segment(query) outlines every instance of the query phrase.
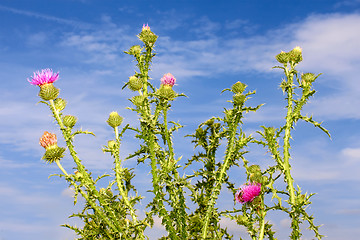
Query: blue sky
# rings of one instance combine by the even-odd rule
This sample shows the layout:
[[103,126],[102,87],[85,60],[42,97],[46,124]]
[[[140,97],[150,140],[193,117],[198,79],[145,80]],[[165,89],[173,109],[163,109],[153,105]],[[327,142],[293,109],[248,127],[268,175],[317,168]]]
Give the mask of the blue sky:
[[[1,0],[0,5],[0,231],[0,240],[25,239],[51,239],[58,240],[73,239],[72,232],[58,225],[77,222],[66,217],[80,208],[73,206],[70,190],[63,180],[48,175],[59,172],[57,168],[40,160],[44,151],[37,143],[44,130],[59,133],[45,105],[38,104],[38,89],[26,81],[34,71],[49,67],[60,72],[60,79],[55,85],[61,89],[61,96],[69,102],[65,113],[76,115],[79,119],[77,126],[93,131],[97,137],[83,136],[78,138],[77,147],[80,157],[95,174],[111,171],[111,158],[101,152],[101,146],[114,136],[105,122],[109,113],[115,110],[125,117],[125,122],[130,123],[137,117],[125,109],[132,92],[120,89],[135,69],[135,63],[123,51],[138,43],[136,36],[146,22],[159,37],[151,77],[157,82],[164,73],[171,72],[177,79],[176,91],[186,93],[188,98],[177,99],[170,116],[174,121],[178,120],[187,127],[177,134],[176,146],[179,155],[190,156],[193,149],[182,136],[191,133],[200,122],[220,114],[229,96],[219,92],[239,80],[247,84],[249,90],[258,90],[250,104],[267,103],[255,114],[248,114],[243,128],[249,133],[254,132],[262,125],[279,127],[283,122],[285,104],[279,84],[282,76],[280,71],[270,69],[276,64],[274,56],[282,50],[287,51],[298,45],[303,48],[304,61],[299,65],[299,71],[322,73],[315,84],[316,94],[304,111],[319,121],[324,121],[324,126],[332,133],[332,140],[319,130],[307,124],[300,123],[296,126],[292,148],[294,178],[304,191],[317,193],[309,211],[315,215],[317,224],[324,224],[320,231],[330,239],[352,239],[360,234],[360,129],[360,83],[360,1],[307,0],[299,1],[269,1],[265,0],[239,1],[180,0],[137,1],[53,0],[49,1]],[[284,215],[271,216],[280,239],[287,239],[289,224]],[[265,167],[272,162],[263,150],[253,145],[248,159]],[[148,169],[144,166],[137,168],[138,178],[135,184],[147,183]],[[130,137],[122,146],[124,156],[137,147]],[[225,221],[224,222],[235,234],[245,236],[244,231]],[[72,165],[68,156],[63,161],[65,168],[71,169]],[[245,177],[239,174],[239,186]],[[126,166],[135,167],[135,163],[130,161]],[[311,234],[305,234],[304,239],[311,239]]]

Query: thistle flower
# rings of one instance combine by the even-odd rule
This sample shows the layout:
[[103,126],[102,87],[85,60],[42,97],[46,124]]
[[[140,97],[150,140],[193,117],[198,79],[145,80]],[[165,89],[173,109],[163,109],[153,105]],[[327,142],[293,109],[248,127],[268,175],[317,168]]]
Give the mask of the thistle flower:
[[150,28],[147,23],[146,25],[144,24],[143,24],[142,31],[150,31]]
[[45,131],[41,138],[40,139],[39,144],[46,149],[56,146],[57,146],[57,139],[56,134],[50,133],[46,131]]
[[261,184],[259,183],[248,183],[246,184],[241,186],[240,188],[235,195],[235,197],[236,201],[243,204],[248,202],[252,202],[255,198],[256,197],[260,194],[261,190]]
[[168,85],[172,87],[174,84],[175,86],[176,78],[170,73],[166,73],[168,74],[164,74],[164,75],[161,79],[161,84],[164,85]]
[[33,85],[42,86],[42,85],[52,83],[56,81],[59,77],[59,73],[52,73],[54,72],[50,69],[43,69],[43,70],[35,72],[33,78],[32,76],[30,81],[28,78],[29,83]]
[[39,144],[46,149],[46,151],[42,158],[43,159],[47,162],[50,163],[52,163],[59,160],[64,156],[65,148],[59,147],[58,148],[57,142],[57,138],[55,134],[45,131],[43,135],[40,139]]

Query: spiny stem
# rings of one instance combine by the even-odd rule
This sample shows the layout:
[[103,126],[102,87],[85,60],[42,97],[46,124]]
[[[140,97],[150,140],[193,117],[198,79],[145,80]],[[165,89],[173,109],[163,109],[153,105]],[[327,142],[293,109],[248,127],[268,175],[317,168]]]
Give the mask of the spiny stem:
[[237,130],[237,125],[239,124],[241,117],[241,115],[237,114],[235,119],[233,121],[229,128],[231,130],[229,139],[228,141],[227,154],[221,167],[218,177],[215,182],[215,184],[212,189],[211,194],[209,198],[203,226],[202,231],[202,239],[206,239],[208,228],[209,227],[210,215],[212,214],[217,197],[220,192],[221,186],[223,184],[224,180],[224,176],[226,172],[228,169],[231,156],[231,154],[233,151],[235,143],[236,132]]
[[[286,87],[287,95],[287,110],[285,130],[284,141],[284,157],[283,155],[285,179],[287,183],[287,188],[289,192],[290,200],[289,198],[289,203],[293,211],[295,211],[294,204],[295,206],[295,196],[294,181],[291,175],[290,154],[289,150],[290,148],[291,129],[293,125],[293,88],[294,66],[295,65],[291,64],[291,69],[285,68],[285,74],[287,78],[287,89]],[[297,232],[299,228],[299,224],[295,215],[292,215],[292,229],[293,227],[292,236],[294,237],[298,235]]]
[[122,168],[121,165],[121,161],[119,156],[120,146],[120,141],[119,136],[118,127],[116,127],[114,128],[117,144],[118,142],[118,147],[117,152],[115,155],[115,167],[116,179],[118,186],[119,191],[125,203],[129,209],[131,216],[136,225],[137,221],[137,217],[134,210],[132,205],[130,203],[128,197],[128,195],[123,184],[121,177],[119,173],[120,172]]

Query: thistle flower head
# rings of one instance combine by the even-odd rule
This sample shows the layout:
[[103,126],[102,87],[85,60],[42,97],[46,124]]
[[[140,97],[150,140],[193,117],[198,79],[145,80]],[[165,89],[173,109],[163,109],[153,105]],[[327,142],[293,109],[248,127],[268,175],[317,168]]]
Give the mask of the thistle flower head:
[[35,72],[34,71],[34,75],[31,78],[31,80],[28,79],[29,83],[33,85],[41,86],[45,84],[53,83],[54,82],[59,78],[59,73],[52,73],[54,72],[50,69],[43,69],[43,70]]
[[174,84],[175,86],[176,78],[170,73],[166,73],[168,74],[164,74],[164,75],[161,79],[161,84],[164,85],[168,85],[172,87]]
[[235,195],[235,197],[236,201],[243,204],[249,202],[253,201],[260,193],[261,191],[261,184],[259,183],[248,183],[246,184],[241,186],[240,188]]
[[142,31],[150,31],[150,28],[147,23],[146,25],[144,24],[143,24]]
[[46,130],[40,139],[39,144],[46,149],[50,148],[54,146],[57,146],[57,139],[56,134],[50,133],[48,132]]

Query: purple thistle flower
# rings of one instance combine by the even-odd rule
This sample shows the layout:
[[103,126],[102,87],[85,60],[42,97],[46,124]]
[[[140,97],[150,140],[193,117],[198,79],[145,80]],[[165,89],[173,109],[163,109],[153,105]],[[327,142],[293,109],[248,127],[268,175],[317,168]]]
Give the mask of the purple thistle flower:
[[260,193],[261,191],[261,184],[259,183],[248,183],[246,184],[241,186],[240,188],[235,195],[235,198],[237,202],[244,204],[244,203],[253,201]]
[[175,86],[176,78],[170,73],[166,73],[168,74],[164,74],[164,75],[161,79],[161,84],[164,85],[168,85],[172,87],[174,84]]
[[29,79],[27,80],[31,83],[29,84],[40,86],[46,84],[52,83],[56,81],[59,77],[59,73],[52,73],[54,72],[50,69],[43,69],[43,70],[35,72],[33,78],[32,76],[30,81]]
[[150,28],[147,23],[146,25],[144,24],[143,24],[142,31],[150,31]]

